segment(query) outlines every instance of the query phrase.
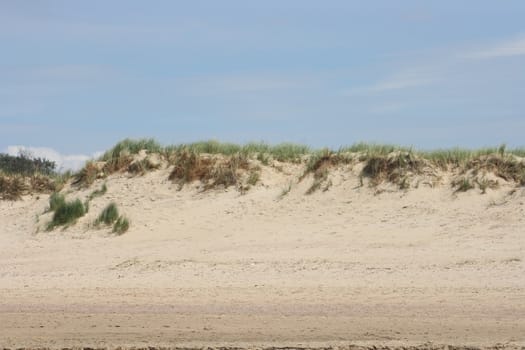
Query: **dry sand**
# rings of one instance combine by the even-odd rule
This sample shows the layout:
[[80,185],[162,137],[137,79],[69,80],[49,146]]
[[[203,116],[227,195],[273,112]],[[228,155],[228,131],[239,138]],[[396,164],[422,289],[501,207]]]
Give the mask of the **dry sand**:
[[[18,202],[0,201],[0,348],[26,347],[209,346],[267,347],[274,346],[345,346],[350,344],[394,346],[450,344],[462,346],[524,348],[525,342],[525,189],[504,185],[483,195],[477,190],[456,194],[445,184],[432,188],[427,183],[406,191],[394,190],[377,193],[366,185],[360,187],[356,172],[336,171],[332,176],[333,185],[328,191],[304,195],[312,179],[294,183],[290,192],[281,199],[280,194],[301,170],[290,166],[284,173],[265,166],[260,183],[243,195],[234,189],[200,192],[190,185],[180,191],[167,180],[167,168],[130,179],[125,173],[107,178],[108,193],[92,202],[89,214],[71,228],[49,232],[36,231],[50,219],[50,214],[41,215],[47,207],[47,196],[29,196]],[[130,231],[121,236],[113,236],[108,228],[95,230],[87,226],[110,200],[133,222]],[[99,181],[88,190],[71,192],[67,197],[85,196],[103,183]]]

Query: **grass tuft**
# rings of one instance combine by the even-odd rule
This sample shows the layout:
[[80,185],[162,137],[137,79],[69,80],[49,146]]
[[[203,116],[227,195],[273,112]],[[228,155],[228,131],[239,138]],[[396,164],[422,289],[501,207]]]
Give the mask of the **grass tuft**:
[[96,220],[95,223],[97,225],[101,224],[110,225],[112,224],[118,219],[119,215],[118,209],[115,203],[112,202],[104,208]]
[[55,211],[60,207],[64,206],[66,204],[65,197],[64,195],[57,192],[54,192],[49,198],[49,210],[51,211]]
[[385,181],[391,182],[403,187],[407,185],[408,180],[407,176],[410,174],[416,174],[420,173],[425,163],[411,152],[397,152],[389,155],[375,155],[368,158],[364,167],[363,167],[361,175],[370,179],[373,186],[376,186]]
[[54,213],[52,220],[47,227],[48,230],[51,230],[58,226],[70,224],[74,222],[79,218],[85,215],[87,211],[87,209],[83,203],[78,199],[70,202],[65,202],[61,205],[55,208]]
[[119,235],[123,234],[124,233],[128,230],[130,226],[130,222],[126,217],[120,216],[115,222],[113,226],[113,232]]

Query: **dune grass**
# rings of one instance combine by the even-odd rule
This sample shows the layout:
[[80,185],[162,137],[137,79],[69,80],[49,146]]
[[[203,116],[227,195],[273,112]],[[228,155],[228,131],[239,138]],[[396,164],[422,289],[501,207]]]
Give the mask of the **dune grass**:
[[55,192],[50,196],[49,201],[49,210],[54,212],[55,211],[60,207],[64,206],[66,203],[65,197],[64,195],[57,192]]
[[130,224],[130,220],[123,216],[119,216],[117,220],[115,222],[113,226],[113,232],[117,234],[118,235],[120,235],[124,233],[129,230]]
[[[98,160],[103,163],[103,174],[108,175],[116,171],[126,170],[132,173],[145,173],[151,169],[135,162],[136,167],[130,167],[134,155],[145,149],[149,153],[156,153],[173,168],[169,178],[181,188],[184,184],[196,181],[204,183],[206,189],[222,186],[227,187],[237,185],[241,187],[242,172],[250,169],[250,160],[257,160],[262,165],[278,166],[273,161],[304,164],[305,170],[300,180],[312,173],[314,182],[308,193],[312,193],[321,188],[329,188],[329,169],[342,165],[358,162],[364,163],[361,179],[369,179],[371,185],[376,186],[383,182],[394,183],[403,189],[410,188],[410,177],[421,173],[427,168],[447,170],[463,173],[473,169],[478,172],[487,171],[495,173],[498,177],[524,185],[525,181],[524,163],[515,157],[525,157],[525,148],[508,149],[505,145],[490,148],[474,149],[455,148],[431,150],[419,150],[409,147],[389,144],[357,143],[334,150],[330,149],[315,149],[305,145],[286,143],[273,145],[262,142],[239,144],[211,140],[191,143],[163,146],[152,139],[127,139],[118,143]],[[100,166],[91,161],[76,175],[76,182],[90,185],[100,174]],[[251,177],[246,185],[255,180],[254,175],[247,175]]]
[[[87,213],[88,209],[86,205],[81,202],[79,198],[72,201],[63,201],[60,199],[55,199],[53,206],[57,205],[53,211],[54,211],[53,217],[51,221],[47,226],[47,230],[53,230],[55,227],[60,226],[68,225],[73,223],[79,218],[83,216]],[[51,206],[51,200],[50,202],[50,208]]]
[[186,150],[182,150],[175,155],[172,161],[174,165],[169,177],[171,181],[178,184],[180,189],[186,184],[197,180],[204,184],[204,189],[207,190],[221,186],[226,188],[240,184],[241,178],[241,171],[246,171],[250,169],[249,159],[243,154],[237,153],[225,158],[216,157],[208,155],[206,156],[193,151]]
[[14,201],[20,199],[22,195],[26,193],[28,189],[28,185],[27,185],[24,177],[20,175],[8,175],[0,172],[0,199]]
[[112,202],[104,208],[95,221],[95,225],[105,224],[106,225],[110,225],[114,223],[118,218],[119,216],[119,212],[117,207],[115,203]]

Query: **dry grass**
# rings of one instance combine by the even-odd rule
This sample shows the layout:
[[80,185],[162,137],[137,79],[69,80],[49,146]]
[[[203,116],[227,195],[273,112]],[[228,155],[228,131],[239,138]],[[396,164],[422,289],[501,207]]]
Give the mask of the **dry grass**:
[[360,179],[368,178],[370,186],[376,186],[385,182],[394,184],[401,189],[410,189],[415,175],[437,176],[438,171],[451,171],[457,175],[473,176],[470,180],[481,183],[480,188],[492,188],[494,184],[483,182],[477,174],[483,172],[492,173],[508,182],[514,182],[520,185],[525,185],[525,164],[516,157],[525,155],[525,149],[509,150],[504,146],[474,150],[456,148],[431,151],[420,151],[403,146],[360,143],[334,151],[329,149],[315,150],[303,145],[286,143],[275,145],[260,143],[249,143],[242,145],[212,141],[207,141],[163,147],[152,139],[132,140],[127,139],[120,142],[102,156],[98,162],[87,163],[84,169],[77,174],[73,183],[88,186],[101,176],[106,176],[114,172],[125,170],[133,174],[144,174],[159,167],[158,161],[152,163],[147,158],[138,161],[134,156],[144,149],[148,155],[152,155],[174,166],[169,178],[181,188],[186,184],[199,180],[203,185],[204,190],[220,187],[236,186],[242,192],[254,185],[259,179],[256,172],[251,171],[250,160],[256,160],[263,166],[271,166],[281,169],[287,163],[300,163],[305,165],[304,173],[300,176],[299,181],[311,174],[314,181],[306,193],[311,194],[318,190],[327,190],[331,185],[330,171],[341,165],[362,162],[363,167]]
[[361,176],[371,179],[370,180],[371,185],[376,186],[385,181],[396,184],[401,188],[406,189],[408,178],[412,175],[421,173],[425,165],[425,161],[421,159],[411,152],[397,152],[386,155],[378,155],[369,157],[366,161],[366,163],[362,170]]
[[19,175],[12,175],[0,174],[0,199],[4,200],[8,200],[12,201],[20,199],[23,195],[27,193],[30,187],[27,185],[24,177]]
[[513,155],[509,155],[491,154],[493,155],[483,156],[472,160],[465,166],[465,171],[472,170],[474,174],[476,174],[483,171],[492,173],[498,177],[503,179],[508,182],[515,182],[521,185],[525,185],[525,163],[516,159]]
[[326,192],[332,184],[328,177],[330,169],[340,165],[349,164],[353,162],[353,158],[350,154],[341,152],[335,152],[328,150],[323,150],[310,156],[307,162],[304,172],[299,179],[300,182],[309,174],[313,174],[313,182],[311,186],[307,191],[306,194],[311,194],[322,188]]
[[87,187],[91,185],[97,178],[101,170],[95,162],[89,161],[74,177],[72,184],[76,186],[80,186]]
[[250,169],[249,161],[246,156],[239,154],[235,154],[230,156],[216,157],[208,155],[200,155],[194,151],[183,150],[171,158],[174,165],[168,179],[178,184],[180,189],[186,184],[196,181],[200,181],[204,186],[204,190],[207,190],[219,187],[229,188],[230,186],[241,185],[241,173]]

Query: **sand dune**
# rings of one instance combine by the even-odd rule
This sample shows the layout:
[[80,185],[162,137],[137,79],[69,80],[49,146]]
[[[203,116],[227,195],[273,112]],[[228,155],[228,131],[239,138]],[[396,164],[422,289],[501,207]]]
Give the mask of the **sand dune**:
[[[442,185],[424,183],[405,191],[385,185],[379,189],[360,184],[357,168],[338,168],[330,172],[331,188],[305,195],[312,182],[311,176],[298,183],[302,168],[296,164],[282,168],[263,167],[259,183],[243,194],[233,188],[200,191],[196,183],[180,189],[168,180],[170,169],[165,168],[137,176],[118,172],[84,190],[65,189],[68,198],[84,198],[105,181],[108,193],[91,201],[89,213],[70,228],[46,232],[42,228],[52,215],[46,212],[48,195],[26,196],[20,201],[0,201],[0,347],[21,347],[126,346],[236,346],[240,347],[381,345],[394,347],[425,344],[439,348],[440,344],[517,348],[525,346],[525,188],[501,181],[501,186],[482,194],[477,190],[454,194],[444,172]],[[112,200],[131,221],[130,230],[121,236],[113,235],[110,228],[95,228],[90,225],[103,208]]]

